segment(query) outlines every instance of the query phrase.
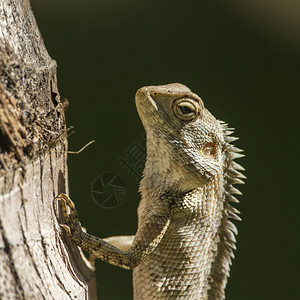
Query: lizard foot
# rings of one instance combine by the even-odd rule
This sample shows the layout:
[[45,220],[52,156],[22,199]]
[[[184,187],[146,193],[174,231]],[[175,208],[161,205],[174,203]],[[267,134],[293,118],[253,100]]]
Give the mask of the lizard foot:
[[66,232],[69,237],[78,245],[79,245],[81,240],[82,234],[82,228],[80,223],[78,219],[78,215],[76,210],[75,205],[67,195],[63,193],[62,193],[55,197],[56,201],[57,199],[61,204],[63,213],[65,220],[65,224],[59,224]]

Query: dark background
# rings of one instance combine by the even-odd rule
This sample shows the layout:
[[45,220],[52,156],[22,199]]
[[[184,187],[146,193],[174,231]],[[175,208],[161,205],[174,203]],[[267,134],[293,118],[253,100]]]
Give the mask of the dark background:
[[[135,109],[134,98],[135,91],[141,86],[180,82],[185,84],[202,97],[207,108],[218,118],[224,120],[236,128],[237,146],[245,149],[246,157],[239,161],[246,169],[247,183],[240,188],[244,195],[237,207],[242,213],[243,222],[237,224],[239,231],[236,254],[226,292],[226,299],[300,299],[299,282],[300,273],[299,254],[299,121],[300,7],[291,6],[291,1],[244,1],[230,0],[226,4],[222,1],[176,0],[145,1],[137,0],[118,1],[114,0],[90,1],[45,1],[31,0],[33,9],[47,48],[50,54],[58,62],[58,83],[61,96],[69,98],[70,104],[67,114],[67,124],[75,126],[75,132],[69,139],[69,150],[77,150],[93,138],[97,141],[78,155],[69,155],[70,194],[77,206],[82,224],[92,233],[101,237],[122,234],[134,234],[136,229],[136,210],[139,200],[137,180],[121,167],[118,159],[131,144],[142,135],[143,129]],[[99,299],[132,299],[131,272],[97,261],[96,268],[98,283]],[[119,175],[126,181],[128,192],[124,203],[114,209],[103,209],[96,204],[91,195],[91,186],[94,179],[104,172],[112,172]]]

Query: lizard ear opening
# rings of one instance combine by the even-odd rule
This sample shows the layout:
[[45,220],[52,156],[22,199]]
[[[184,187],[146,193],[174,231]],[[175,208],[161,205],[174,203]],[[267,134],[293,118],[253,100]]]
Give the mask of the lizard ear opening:
[[200,110],[200,107],[198,102],[192,99],[186,98],[181,98],[174,100],[172,108],[174,113],[179,119],[184,120],[192,120],[196,118],[199,114]]
[[213,157],[216,153],[216,145],[213,143],[207,143],[203,146],[202,151],[202,153],[207,157]]

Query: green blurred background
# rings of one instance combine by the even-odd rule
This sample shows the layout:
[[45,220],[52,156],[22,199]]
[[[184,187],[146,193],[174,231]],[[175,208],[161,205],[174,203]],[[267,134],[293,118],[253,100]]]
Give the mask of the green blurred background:
[[[134,93],[140,86],[180,82],[185,84],[202,97],[207,108],[218,118],[224,120],[236,129],[236,135],[241,139],[235,143],[244,150],[247,156],[239,161],[246,167],[247,183],[239,188],[244,194],[238,207],[242,214],[243,222],[238,223],[239,234],[236,254],[226,292],[226,298],[231,300],[274,299],[300,299],[299,228],[299,119],[300,5],[289,1],[221,1],[177,0],[145,1],[141,0],[61,1],[55,0],[45,1],[31,0],[33,9],[47,48],[50,54],[58,62],[58,83],[61,96],[69,99],[70,105],[67,111],[67,124],[75,126],[76,133],[69,137],[69,150],[77,150],[94,138],[96,142],[78,155],[69,155],[70,195],[76,203],[82,223],[91,233],[102,237],[121,234],[134,234],[136,229],[136,210],[139,200],[137,180],[121,167],[118,158],[144,132],[134,105]],[[97,261],[98,299],[132,299],[131,272]],[[112,172],[120,175],[126,181],[128,192],[123,204],[114,209],[104,209],[96,205],[91,196],[91,183],[102,172]]]

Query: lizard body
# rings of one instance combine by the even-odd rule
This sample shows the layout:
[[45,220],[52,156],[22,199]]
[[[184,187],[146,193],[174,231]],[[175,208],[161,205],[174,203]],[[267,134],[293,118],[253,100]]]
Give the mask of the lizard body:
[[235,242],[236,228],[229,218],[238,219],[237,212],[228,202],[238,202],[232,194],[240,194],[233,184],[242,183],[241,178],[245,178],[239,171],[244,169],[233,160],[242,156],[239,149],[229,144],[237,138],[230,137],[231,132],[225,123],[217,120],[205,109],[202,100],[185,86],[180,84],[171,84],[163,86],[153,86],[140,88],[136,94],[136,106],[147,135],[147,158],[142,180],[140,184],[141,200],[138,210],[138,229],[135,236],[121,236],[101,239],[82,231],[74,205],[66,195],[62,194],[57,197],[61,202],[67,223],[62,225],[76,244],[100,259],[121,267],[133,270],[134,299],[184,299],[217,300],[226,298],[224,293]]

